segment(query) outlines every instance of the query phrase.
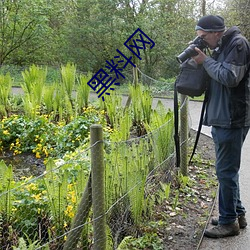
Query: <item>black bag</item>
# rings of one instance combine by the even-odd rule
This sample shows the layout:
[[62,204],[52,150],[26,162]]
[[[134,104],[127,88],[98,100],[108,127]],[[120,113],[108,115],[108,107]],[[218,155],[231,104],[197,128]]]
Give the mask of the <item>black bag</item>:
[[176,80],[175,85],[177,92],[181,93],[181,94],[190,96],[192,97],[197,96],[201,96],[205,91],[207,87],[207,82],[209,78],[207,73],[204,68],[203,65],[199,65],[191,58],[181,64],[180,68],[181,68],[180,72]]
[[201,96],[204,92],[205,95],[202,107],[199,125],[191,157],[190,158],[189,163],[191,162],[195,152],[198,142],[202,126],[202,122],[204,114],[207,101],[207,96],[208,92],[207,89],[209,78],[207,73],[202,65],[199,65],[191,58],[181,64],[181,70],[175,82],[174,97],[174,114],[175,134],[174,136],[176,152],[176,166],[180,168],[180,149],[179,132],[178,134],[179,127],[178,118],[179,120],[178,107],[178,92],[184,95],[187,95],[192,97],[197,96]]

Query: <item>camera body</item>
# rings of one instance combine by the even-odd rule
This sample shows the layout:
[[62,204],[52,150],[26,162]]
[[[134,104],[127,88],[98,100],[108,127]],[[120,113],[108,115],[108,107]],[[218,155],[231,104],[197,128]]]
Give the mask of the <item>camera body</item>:
[[194,56],[198,54],[195,50],[195,47],[200,48],[198,49],[202,50],[206,48],[207,48],[207,44],[201,37],[197,36],[183,52],[177,56],[177,59],[179,63],[183,63],[185,61],[189,58]]

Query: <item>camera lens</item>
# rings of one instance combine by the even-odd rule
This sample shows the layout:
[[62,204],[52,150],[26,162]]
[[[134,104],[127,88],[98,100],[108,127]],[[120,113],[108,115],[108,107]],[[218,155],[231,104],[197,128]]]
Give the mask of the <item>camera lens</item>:
[[195,50],[194,48],[197,46],[195,44],[191,44],[189,47],[184,50],[181,54],[177,56],[177,60],[179,63],[183,63],[185,61],[189,58],[194,56],[198,54]]

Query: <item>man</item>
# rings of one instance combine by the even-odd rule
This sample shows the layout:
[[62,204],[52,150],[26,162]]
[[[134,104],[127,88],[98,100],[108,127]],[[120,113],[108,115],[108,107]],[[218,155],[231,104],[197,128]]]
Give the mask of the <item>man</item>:
[[235,235],[239,235],[239,228],[245,228],[247,224],[245,216],[246,211],[241,202],[239,188],[239,174],[242,146],[249,129],[250,123],[250,79],[249,75],[250,53],[250,47],[248,41],[241,34],[240,30],[235,26],[225,31],[224,19],[219,16],[209,15],[201,18],[198,22],[195,28],[197,35],[204,39],[208,46],[213,52],[211,57],[206,56],[200,49],[194,48],[199,54],[192,58],[199,64],[203,64],[204,67],[211,79],[208,89],[208,99],[204,121],[204,125],[212,126],[212,136],[215,144],[216,160],[216,172],[219,183],[219,218],[212,220],[213,227],[205,231],[206,237],[218,238]]

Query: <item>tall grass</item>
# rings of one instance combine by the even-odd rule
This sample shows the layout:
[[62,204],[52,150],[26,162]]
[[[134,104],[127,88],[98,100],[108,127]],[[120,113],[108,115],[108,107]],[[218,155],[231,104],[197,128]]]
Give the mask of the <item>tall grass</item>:
[[121,104],[122,102],[122,98],[120,95],[114,94],[106,97],[105,98],[105,102],[104,102],[100,99],[101,104],[100,106],[106,111],[107,121],[111,128],[118,128],[118,127],[121,123],[121,121],[120,120],[123,115],[123,108]]
[[46,82],[47,68],[41,68],[37,66],[33,65],[29,68],[29,69],[22,72],[23,80],[25,80],[21,84],[21,86],[24,91],[24,95],[23,99],[24,105],[24,110],[26,114],[30,117],[35,117],[38,112],[39,114],[42,101],[44,87]]
[[46,109],[45,112],[50,115],[53,110],[54,96],[56,86],[54,83],[53,85],[47,86],[46,87],[44,90],[43,103],[44,101],[45,109]]
[[78,111],[78,113],[81,113],[82,109],[88,107],[89,100],[90,88],[87,83],[91,78],[92,74],[90,72],[86,75],[81,74],[78,79],[78,84],[79,82],[77,89],[76,100],[76,104]]
[[74,64],[68,63],[66,64],[68,65],[61,67],[61,71],[62,85],[65,90],[68,97],[69,97],[70,101],[72,101],[72,93],[75,86],[76,80],[76,66]]
[[173,113],[171,110],[167,111],[161,101],[159,101],[155,110],[153,112],[152,110],[151,118],[151,122],[149,123],[145,123],[145,126],[148,133],[152,133],[150,135],[152,142],[155,158],[156,159],[158,163],[163,162],[173,151],[174,146],[173,135],[174,124]]
[[11,91],[12,81],[11,77],[9,73],[5,74],[7,75],[0,75],[0,115],[7,116],[7,115],[9,108],[8,98],[9,98]]
[[153,99],[150,91],[144,88],[141,84],[136,84],[138,85],[130,85],[129,88],[129,93],[130,91],[133,118],[133,122],[134,124],[137,128],[138,134],[139,136],[144,134],[145,133],[143,124],[146,123],[150,123],[152,108],[152,101]]
[[10,218],[11,218],[13,202],[13,194],[9,191],[13,188],[14,178],[13,173],[12,166],[10,165],[7,167],[3,160],[1,161],[0,162],[0,211],[2,216],[4,216],[4,219],[5,223],[9,223]]

